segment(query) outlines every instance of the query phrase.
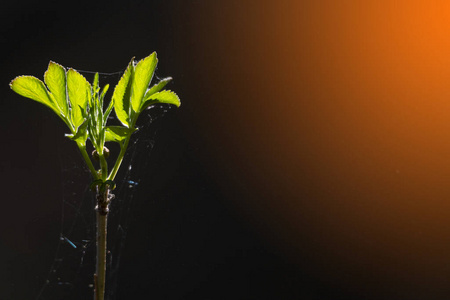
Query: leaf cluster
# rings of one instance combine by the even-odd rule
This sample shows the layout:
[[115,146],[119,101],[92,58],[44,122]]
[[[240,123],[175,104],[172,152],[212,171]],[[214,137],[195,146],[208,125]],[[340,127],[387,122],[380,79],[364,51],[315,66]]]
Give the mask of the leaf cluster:
[[[83,156],[95,179],[109,180],[113,179],[121,162],[132,133],[136,130],[135,126],[140,113],[150,106],[159,103],[163,103],[180,106],[180,99],[173,91],[163,89],[172,78],[165,78],[150,87],[158,61],[156,52],[137,62],[132,58],[126,70],[116,86],[109,104],[105,106],[105,96],[109,88],[109,84],[100,89],[98,72],[95,76],[91,85],[79,72],[71,68],[67,69],[51,60],[44,75],[44,82],[33,76],[19,76],[10,82],[11,89],[18,94],[36,101],[48,107],[60,117],[68,127],[70,132],[67,136],[76,142]],[[105,142],[116,142],[120,144],[121,151],[109,176],[106,175],[108,167],[103,154],[105,147]],[[101,167],[100,171],[95,170],[89,157],[86,153],[86,140],[91,142],[98,154]],[[122,126],[108,126],[107,122],[113,109]]]

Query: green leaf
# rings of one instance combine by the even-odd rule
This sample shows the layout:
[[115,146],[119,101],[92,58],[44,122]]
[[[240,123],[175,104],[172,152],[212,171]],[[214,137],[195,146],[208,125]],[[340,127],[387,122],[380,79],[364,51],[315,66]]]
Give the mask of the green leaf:
[[[114,102],[112,101],[111,100],[105,112],[103,113],[102,118],[102,126],[106,126],[106,123],[111,111],[112,111],[113,106]],[[104,98],[109,88],[109,84],[108,84],[106,85],[105,85],[101,93],[100,98],[100,102],[103,108],[104,102]]]
[[69,69],[67,73],[67,86],[71,107],[71,115],[73,124],[76,128],[82,124],[84,120],[83,115],[89,101],[91,97],[91,86],[87,80],[79,73],[73,69]]
[[162,103],[175,105],[175,106],[179,107],[181,104],[181,102],[177,94],[169,90],[163,90],[163,91],[156,93],[155,93],[149,97],[149,99],[145,101],[141,107],[140,112],[141,112],[148,107],[154,104]]
[[93,93],[94,93],[98,92],[99,88],[99,74],[97,71],[94,76],[93,84],[92,85]]
[[114,102],[111,100],[103,116],[103,126],[106,126],[107,121],[112,110],[114,105]]
[[18,94],[25,97],[29,98],[45,105],[52,109],[56,113],[59,115],[60,113],[58,109],[50,97],[44,83],[40,80],[33,76],[19,76],[14,79],[10,84],[11,89]]
[[168,77],[161,80],[161,81],[154,85],[149,89],[147,91],[145,94],[143,102],[149,99],[151,95],[160,91],[165,87],[167,83],[168,83],[173,79],[170,77]]
[[61,113],[65,118],[69,118],[69,112],[68,114],[69,109],[68,100],[66,96],[66,72],[64,68],[60,65],[52,61],[50,61],[48,68],[44,75],[44,81],[54,98],[56,103],[59,108]]
[[80,145],[84,146],[86,145],[87,135],[88,131],[87,133],[88,121],[86,120],[84,120],[82,124],[78,127],[77,132],[74,134],[66,134],[67,138],[68,137],[79,144]]
[[116,86],[113,93],[112,100],[114,104],[114,109],[117,117],[121,122],[124,126],[129,127],[130,125],[129,118],[130,120],[130,106],[131,84],[134,76],[134,57],[130,62],[126,70],[121,78],[119,82]]
[[135,68],[135,74],[132,86],[132,96],[131,100],[133,111],[138,112],[143,100],[145,94],[147,90],[152,78],[158,61],[156,56],[156,52],[153,52],[152,54],[145,58],[139,61]]
[[98,122],[98,109],[97,104],[96,95],[94,94],[90,102],[90,104],[88,114],[88,129],[89,137],[92,143],[95,147],[96,148],[101,148],[100,146],[101,142],[101,138],[100,133],[101,129]]
[[103,89],[100,96],[100,101],[103,105],[103,101],[107,91],[108,91],[109,88],[109,84],[106,84],[103,88]]
[[105,129],[105,141],[107,142],[111,141],[116,142],[121,142],[128,137],[131,133],[135,131],[134,129],[124,127],[120,126],[107,126]]

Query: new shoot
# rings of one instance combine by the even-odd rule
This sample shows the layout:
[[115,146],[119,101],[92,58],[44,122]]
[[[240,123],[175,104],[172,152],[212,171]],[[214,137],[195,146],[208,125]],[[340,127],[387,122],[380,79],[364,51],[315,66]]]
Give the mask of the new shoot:
[[[106,106],[105,98],[109,85],[100,88],[98,72],[94,77],[93,82],[89,83],[79,72],[71,68],[67,69],[57,63],[50,61],[48,68],[44,75],[44,82],[33,76],[17,76],[10,84],[11,89],[18,94],[36,101],[48,107],[61,118],[70,131],[66,136],[75,142],[90,171],[92,178],[91,188],[96,194],[97,204],[95,208],[97,217],[97,249],[96,272],[94,276],[94,300],[104,300],[105,287],[107,236],[107,219],[110,203],[114,197],[112,193],[116,185],[114,181],[124,157],[131,137],[136,130],[136,122],[140,114],[147,108],[155,104],[161,103],[180,106],[180,99],[173,91],[163,89],[172,78],[165,78],[150,87],[158,60],[155,51],[151,55],[137,62],[133,58],[113,91],[112,98]],[[108,163],[109,150],[104,144],[108,142],[118,143],[120,147],[120,152],[113,163]],[[122,126],[108,126],[108,120],[113,109]],[[86,146],[87,140],[91,143],[94,149],[91,156],[87,153]]]

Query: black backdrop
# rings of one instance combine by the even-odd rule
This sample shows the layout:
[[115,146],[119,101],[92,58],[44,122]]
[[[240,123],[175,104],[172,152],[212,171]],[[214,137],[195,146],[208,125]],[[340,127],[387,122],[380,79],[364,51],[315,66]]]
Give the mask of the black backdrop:
[[[134,55],[138,60],[157,50],[159,61],[157,75],[175,78],[168,88],[177,92],[182,101],[181,109],[169,109],[149,130],[155,142],[135,193],[128,226],[126,243],[121,257],[116,299],[449,299],[449,260],[448,193],[446,171],[440,169],[431,177],[422,170],[429,166],[446,166],[444,146],[436,156],[425,156],[426,151],[416,151],[425,138],[430,146],[448,138],[438,130],[431,130],[436,135],[418,134],[413,128],[441,128],[445,118],[433,110],[426,119],[415,118],[426,105],[408,110],[408,101],[397,102],[416,94],[408,89],[421,87],[421,82],[396,86],[410,65],[399,53],[404,40],[389,27],[399,19],[384,16],[385,10],[357,1],[293,1],[150,1],[98,2],[68,1],[10,1],[2,5],[0,22],[2,47],[0,80],[1,130],[0,290],[0,299],[34,299],[47,276],[60,232],[62,187],[64,183],[62,158],[69,160],[68,165],[81,163],[79,155],[65,135],[64,124],[45,108],[13,93],[7,85],[15,76],[29,74],[42,78],[49,60],[81,70],[116,72],[122,70]],[[60,299],[50,290],[45,299]],[[139,157],[145,157],[145,149],[137,150]],[[76,298],[74,291],[64,299]],[[433,206],[425,204],[434,199]]]

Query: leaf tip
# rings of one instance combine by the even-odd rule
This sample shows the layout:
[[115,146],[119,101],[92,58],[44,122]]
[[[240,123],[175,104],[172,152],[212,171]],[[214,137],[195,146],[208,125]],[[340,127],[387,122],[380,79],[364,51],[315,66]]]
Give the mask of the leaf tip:
[[13,85],[15,81],[18,77],[15,77],[14,79],[9,82],[9,86],[12,90],[13,86]]
[[172,104],[176,106],[176,107],[180,107],[181,105],[181,101],[179,96],[178,95],[178,94],[171,90],[163,90],[166,91],[171,94],[175,96],[175,97],[174,101],[173,101],[167,104]]
[[54,61],[50,60],[48,66],[48,68],[46,72],[45,73],[49,72],[48,71],[48,69],[49,69],[54,66],[58,67],[59,68],[64,70],[65,72],[65,69],[61,64],[57,63]]
[[9,84],[10,88],[14,90],[14,86],[18,80],[21,80],[23,78],[34,78],[34,76],[26,75],[19,75],[21,76],[16,76]]
[[180,107],[181,105],[181,101],[178,95],[177,93],[176,95],[176,93],[172,91],[172,92],[175,96],[177,101],[173,104],[177,107]]

